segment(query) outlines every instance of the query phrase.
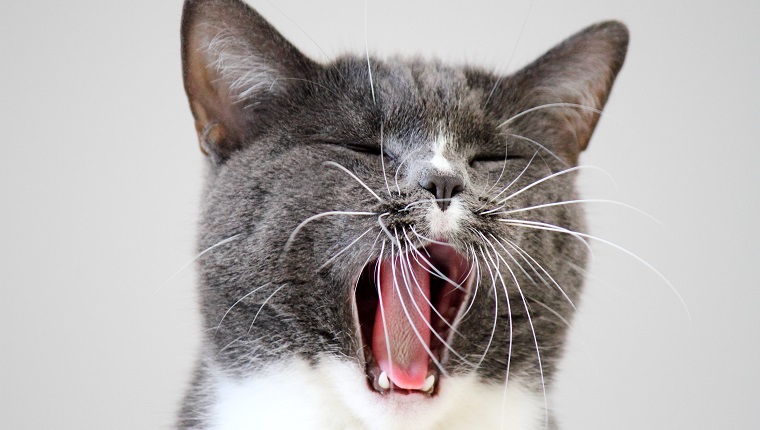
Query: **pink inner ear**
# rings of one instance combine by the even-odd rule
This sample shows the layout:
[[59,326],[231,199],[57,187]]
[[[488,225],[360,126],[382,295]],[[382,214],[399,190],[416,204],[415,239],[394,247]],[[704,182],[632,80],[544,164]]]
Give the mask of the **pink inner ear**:
[[228,83],[217,74],[212,64],[214,60],[213,55],[208,50],[208,35],[195,33],[201,30],[197,29],[190,33],[186,41],[190,48],[186,53],[185,87],[189,98],[202,151],[206,154],[215,153],[225,156],[241,146],[247,119],[228,88]]
[[430,273],[413,258],[402,262],[401,257],[397,257],[392,260],[380,261],[378,287],[380,300],[375,319],[372,347],[380,369],[386,372],[392,381],[400,388],[419,390],[423,388],[428,371],[431,332],[430,283]]

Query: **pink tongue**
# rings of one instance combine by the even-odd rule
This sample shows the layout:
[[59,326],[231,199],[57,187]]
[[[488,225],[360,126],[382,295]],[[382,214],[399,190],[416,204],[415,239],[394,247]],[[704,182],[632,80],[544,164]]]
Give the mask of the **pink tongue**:
[[[425,347],[429,348],[431,333],[429,328],[431,315],[429,302],[430,292],[430,274],[412,258],[407,259],[398,257],[393,260],[385,260],[380,263],[379,274],[380,305],[377,310],[374,328],[372,348],[381,371],[385,371],[395,385],[404,389],[422,389],[427,376],[429,355]],[[406,264],[402,267],[401,262],[402,258]]]

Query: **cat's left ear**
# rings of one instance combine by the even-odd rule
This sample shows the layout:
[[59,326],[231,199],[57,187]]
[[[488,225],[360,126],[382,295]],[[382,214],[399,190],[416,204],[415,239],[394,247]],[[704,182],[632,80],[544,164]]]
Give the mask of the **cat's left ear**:
[[262,17],[240,0],[185,0],[182,22],[182,56],[184,81],[202,151],[216,160],[224,160],[258,135],[277,119],[278,113],[307,78],[316,65],[293,46]]
[[581,151],[587,147],[616,77],[623,64],[627,51],[629,36],[627,28],[620,22],[610,21],[591,26],[572,36],[511,77],[510,81],[515,88],[521,88],[519,110],[512,115],[532,109],[536,112],[552,118],[551,125],[561,124],[564,140],[574,140],[572,147],[557,148],[573,161]]

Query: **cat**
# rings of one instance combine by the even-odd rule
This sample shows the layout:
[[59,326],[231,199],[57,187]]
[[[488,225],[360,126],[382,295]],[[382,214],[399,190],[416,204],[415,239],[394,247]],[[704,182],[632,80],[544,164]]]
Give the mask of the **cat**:
[[198,264],[204,342],[194,377],[176,423],[180,429],[537,429],[557,426],[547,398],[581,289],[588,250],[582,235],[586,226],[574,184],[580,152],[586,148],[626,54],[629,33],[621,22],[603,22],[578,32],[515,74],[502,76],[477,67],[448,65],[438,61],[345,56],[323,65],[304,56],[255,11],[240,0],[186,0],[181,24],[183,77],[202,152],[208,157],[208,174],[200,223]]

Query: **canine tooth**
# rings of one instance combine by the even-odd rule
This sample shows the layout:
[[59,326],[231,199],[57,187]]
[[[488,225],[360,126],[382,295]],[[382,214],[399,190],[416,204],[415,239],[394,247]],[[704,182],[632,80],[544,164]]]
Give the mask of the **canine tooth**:
[[386,373],[387,372],[382,371],[379,376],[377,382],[379,387],[383,389],[389,389],[390,387],[390,381]]
[[433,387],[436,379],[434,375],[430,374],[425,380],[425,383],[422,389],[422,391],[426,392],[431,391]]

